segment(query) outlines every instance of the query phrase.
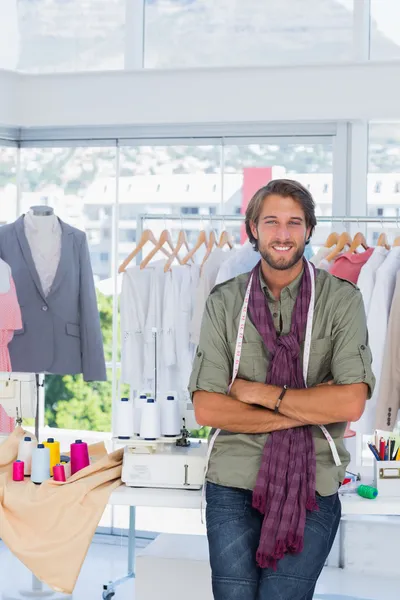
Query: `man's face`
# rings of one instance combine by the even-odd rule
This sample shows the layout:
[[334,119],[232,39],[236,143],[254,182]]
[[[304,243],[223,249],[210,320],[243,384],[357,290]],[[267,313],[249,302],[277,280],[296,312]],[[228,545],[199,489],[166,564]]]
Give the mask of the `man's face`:
[[271,268],[278,270],[286,270],[294,266],[303,256],[306,241],[310,233],[310,228],[306,228],[305,215],[301,205],[290,197],[283,197],[275,194],[267,197],[264,201],[258,224],[251,223],[252,233],[258,241],[259,251],[262,257]]

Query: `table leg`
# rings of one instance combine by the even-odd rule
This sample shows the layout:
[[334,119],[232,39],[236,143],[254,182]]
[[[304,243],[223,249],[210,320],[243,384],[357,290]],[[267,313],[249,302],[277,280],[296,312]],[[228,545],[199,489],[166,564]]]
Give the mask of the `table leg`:
[[135,524],[136,520],[136,507],[130,505],[129,510],[129,523],[128,546],[128,570],[127,575],[117,580],[108,582],[107,584],[103,585],[103,592],[102,596],[103,600],[111,600],[114,596],[116,592],[116,587],[135,577],[135,555],[136,533],[136,528]]
[[129,512],[129,526],[128,549],[128,574],[135,577],[135,557],[136,535],[136,507],[130,505]]

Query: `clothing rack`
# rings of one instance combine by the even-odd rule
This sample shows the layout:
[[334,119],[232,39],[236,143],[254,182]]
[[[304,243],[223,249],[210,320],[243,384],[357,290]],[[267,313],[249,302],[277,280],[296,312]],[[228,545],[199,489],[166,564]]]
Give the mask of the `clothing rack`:
[[[211,215],[196,215],[190,214],[186,215],[170,214],[156,214],[147,213],[143,214],[139,214],[137,220],[137,230],[139,238],[143,230],[144,222],[148,220],[177,221],[189,221],[212,222],[219,221],[223,223],[225,221],[231,221],[244,222],[244,215],[231,214]],[[395,224],[400,228],[400,217],[388,217],[346,216],[324,216],[322,217],[317,217],[317,224],[322,223],[353,223],[357,224],[362,223],[375,223],[383,225],[388,223]]]

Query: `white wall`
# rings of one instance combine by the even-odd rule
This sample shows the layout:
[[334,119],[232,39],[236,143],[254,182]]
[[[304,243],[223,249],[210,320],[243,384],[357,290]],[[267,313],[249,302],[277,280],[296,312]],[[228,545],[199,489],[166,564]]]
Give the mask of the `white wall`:
[[[370,120],[379,119],[400,120],[400,62],[298,67],[216,69],[144,71],[129,72],[85,73],[66,75],[18,75],[0,72],[0,125],[6,126],[18,124],[25,127],[161,124],[257,122],[273,121]],[[17,99],[15,103],[15,83],[18,87]]]

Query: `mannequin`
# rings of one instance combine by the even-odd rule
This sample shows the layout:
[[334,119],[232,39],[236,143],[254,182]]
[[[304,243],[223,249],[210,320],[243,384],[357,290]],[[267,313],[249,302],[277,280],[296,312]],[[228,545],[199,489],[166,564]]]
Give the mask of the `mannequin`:
[[61,252],[61,227],[52,207],[51,206],[32,206],[24,218],[24,227],[26,236],[31,250],[32,256],[42,287],[45,296],[47,297],[51,289],[60,260]]

